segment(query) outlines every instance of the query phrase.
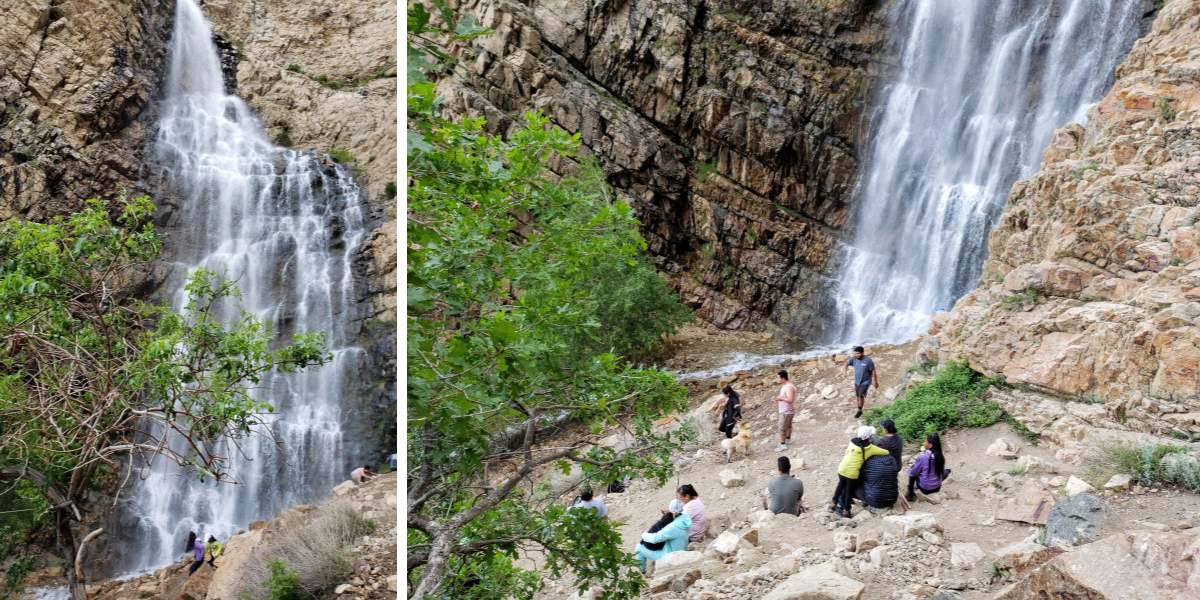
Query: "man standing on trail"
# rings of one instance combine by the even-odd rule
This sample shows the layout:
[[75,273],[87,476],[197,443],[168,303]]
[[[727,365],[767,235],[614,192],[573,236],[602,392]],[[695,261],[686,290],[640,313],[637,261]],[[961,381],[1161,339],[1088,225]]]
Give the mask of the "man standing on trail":
[[847,376],[849,367],[854,366],[854,384],[857,403],[857,411],[854,418],[859,418],[862,414],[866,395],[872,382],[877,390],[879,385],[875,366],[872,359],[865,356],[863,346],[856,346],[853,350],[853,355],[845,364],[843,370],[843,377]]
[[795,411],[794,405],[796,393],[795,386],[788,380],[788,374],[786,370],[779,370],[778,375],[781,386],[779,395],[776,399],[779,415],[778,431],[780,438],[780,443],[775,449],[776,453],[787,450],[787,443],[790,439],[792,431],[792,423]]

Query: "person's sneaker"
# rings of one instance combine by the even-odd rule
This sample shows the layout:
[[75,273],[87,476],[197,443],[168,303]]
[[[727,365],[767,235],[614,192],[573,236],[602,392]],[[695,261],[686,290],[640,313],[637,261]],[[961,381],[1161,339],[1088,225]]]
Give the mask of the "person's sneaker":
[[861,417],[862,413],[863,412],[861,406],[857,411],[854,417],[856,419]]
[[905,499],[909,502],[915,502],[916,498],[915,494],[910,492],[905,494]]
[[788,445],[780,443],[774,450],[776,452],[786,451],[787,450],[787,446]]

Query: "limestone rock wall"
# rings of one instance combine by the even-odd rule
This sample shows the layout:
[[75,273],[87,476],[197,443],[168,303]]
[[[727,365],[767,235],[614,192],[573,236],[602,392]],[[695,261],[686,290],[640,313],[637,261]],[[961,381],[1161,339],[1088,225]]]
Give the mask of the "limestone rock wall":
[[0,4],[0,220],[15,218],[43,219],[73,211],[89,198],[116,196],[118,183],[131,194],[140,191],[137,183],[147,127],[154,119],[152,99],[158,94],[174,5],[172,0],[138,0],[127,2],[84,0],[61,2],[46,0],[3,0]]
[[1002,219],[989,238],[990,254],[977,289],[960,299],[951,312],[938,313],[931,327],[940,359],[967,358],[975,369],[1001,375],[1018,388],[999,400],[1033,430],[1064,446],[1119,432],[1188,437],[1200,434],[1200,230],[1197,226],[1200,185],[1200,4],[1192,0],[1167,0],[1148,35],[1137,43],[1118,70],[1114,88],[1089,114],[1086,128],[1073,123],[1057,131],[1037,175],[1013,185]]
[[695,0],[603,0],[591,3],[574,0],[466,0],[454,6],[497,31],[459,52],[464,63],[459,76],[439,83],[450,111],[486,118],[492,132],[510,133],[528,109],[542,109],[557,126],[581,135],[584,156],[597,156],[614,188],[634,206],[655,260],[699,316],[723,328],[763,327],[774,321],[786,332],[812,338],[820,332],[821,290],[837,267],[831,259],[846,222],[873,54],[883,47],[872,0],[763,3]]

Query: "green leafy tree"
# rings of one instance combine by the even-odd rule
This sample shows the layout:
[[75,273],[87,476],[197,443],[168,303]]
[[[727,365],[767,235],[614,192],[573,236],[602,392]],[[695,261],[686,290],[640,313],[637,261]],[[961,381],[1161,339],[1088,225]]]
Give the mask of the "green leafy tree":
[[202,271],[193,274],[186,285],[190,300],[182,314],[131,297],[131,287],[162,247],[150,221],[153,205],[144,197],[109,205],[94,200],[76,214],[43,224],[11,222],[0,225],[0,481],[26,482],[41,490],[56,524],[58,548],[68,561],[67,575],[74,599],[85,600],[81,562],[86,544],[104,529],[93,530],[76,545],[71,526],[89,510],[86,493],[104,471],[114,471],[120,464],[168,459],[194,472],[201,478],[236,483],[228,458],[217,453],[221,441],[244,438],[272,407],[254,398],[250,389],[271,372],[291,372],[329,360],[322,333],[302,334],[278,349],[271,350],[272,332],[255,316],[242,310],[233,323],[219,321],[217,308],[236,308],[237,289],[220,274]]
[[[552,472],[573,473],[601,484],[629,474],[665,482],[671,473],[670,454],[695,435],[688,426],[666,433],[652,426],[664,414],[684,408],[684,391],[669,373],[633,365],[611,351],[632,352],[657,342],[688,316],[639,252],[645,247],[629,205],[613,198],[600,181],[552,175],[545,164],[573,155],[580,141],[533,112],[507,140],[486,134],[483,119],[446,120],[426,73],[453,67],[451,55],[443,45],[486,34],[469,16],[457,22],[452,11],[439,4],[436,16],[417,3],[409,8],[407,295],[408,580],[410,597],[496,598],[532,596],[545,576],[573,575],[577,589],[598,589],[602,598],[632,598],[645,586],[612,523],[588,511],[568,510],[551,495],[533,493],[538,478]],[[602,429],[615,425],[626,428],[633,442],[620,448],[597,445]],[[515,562],[519,551],[533,551],[542,557],[538,571],[522,570]],[[564,421],[580,424],[571,435],[548,436],[547,429]],[[615,305],[613,294],[622,289],[641,298],[633,305]],[[658,311],[645,323],[639,310]]]

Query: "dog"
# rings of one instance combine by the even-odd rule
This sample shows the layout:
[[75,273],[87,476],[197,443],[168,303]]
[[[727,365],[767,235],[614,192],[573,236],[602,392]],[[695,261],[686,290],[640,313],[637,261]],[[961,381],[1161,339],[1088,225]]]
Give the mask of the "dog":
[[728,463],[735,452],[740,452],[744,457],[748,456],[748,451],[750,447],[752,439],[752,431],[744,425],[739,427],[738,434],[734,437],[722,440],[721,445],[726,453]]

